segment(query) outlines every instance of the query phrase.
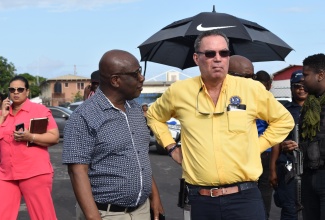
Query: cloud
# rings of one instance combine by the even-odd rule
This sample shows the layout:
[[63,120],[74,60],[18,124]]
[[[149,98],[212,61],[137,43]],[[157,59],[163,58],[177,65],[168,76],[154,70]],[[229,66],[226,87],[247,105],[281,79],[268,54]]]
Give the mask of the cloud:
[[92,10],[101,7],[105,5],[114,4],[120,4],[133,2],[140,1],[138,0],[19,0],[21,1],[15,0],[1,0],[0,3],[0,10],[15,9],[38,8],[43,8],[48,9],[52,11],[65,11],[88,10]]
[[281,10],[282,12],[291,13],[305,13],[310,11],[310,9],[306,7],[289,7],[287,8],[282,8]]
[[[31,74],[34,75],[39,75],[43,76],[48,77],[54,74],[54,75],[63,68],[67,67],[66,66],[66,64],[62,61],[58,60],[54,60],[47,57],[41,57],[37,60],[36,60],[29,64],[25,67],[21,68],[17,68],[17,70],[19,69],[20,71],[18,73],[26,72]],[[71,73],[73,73],[73,67],[71,67]]]

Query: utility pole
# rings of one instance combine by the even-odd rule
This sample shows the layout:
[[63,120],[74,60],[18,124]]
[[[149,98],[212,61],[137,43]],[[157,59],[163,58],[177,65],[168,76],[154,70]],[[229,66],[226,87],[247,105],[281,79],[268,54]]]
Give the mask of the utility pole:
[[74,65],[74,75],[77,75],[76,69],[76,65]]

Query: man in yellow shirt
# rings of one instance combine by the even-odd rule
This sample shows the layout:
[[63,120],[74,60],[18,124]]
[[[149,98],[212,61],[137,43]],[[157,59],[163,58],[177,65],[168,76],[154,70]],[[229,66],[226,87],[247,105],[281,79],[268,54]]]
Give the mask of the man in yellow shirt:
[[[228,37],[221,33],[214,30],[202,33],[195,42],[193,59],[199,67],[201,75],[193,78],[173,83],[161,97],[150,107],[147,115],[148,123],[161,145],[165,147],[171,157],[178,163],[182,165],[183,171],[182,175],[186,182],[188,191],[188,204],[191,208],[191,220],[241,219],[258,220],[265,219],[265,212],[261,195],[256,182],[262,172],[260,153],[283,140],[293,128],[294,124],[292,116],[273,96],[261,83],[248,79],[228,75],[229,57],[230,53]],[[181,149],[175,146],[175,142],[170,134],[166,123],[172,116],[181,122]],[[256,123],[257,118],[265,120],[269,125],[264,134],[258,137]]]

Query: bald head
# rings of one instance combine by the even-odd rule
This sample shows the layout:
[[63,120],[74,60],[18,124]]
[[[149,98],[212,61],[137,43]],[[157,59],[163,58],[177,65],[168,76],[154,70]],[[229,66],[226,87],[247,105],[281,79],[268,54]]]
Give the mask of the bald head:
[[230,57],[229,64],[229,74],[242,77],[250,78],[253,76],[254,72],[254,68],[252,63],[250,60],[243,56],[238,55],[234,55]]
[[106,52],[102,57],[99,63],[99,68],[101,75],[101,76],[106,77],[104,76],[115,74],[119,72],[125,72],[126,68],[127,70],[129,66],[136,64],[139,65],[138,61],[133,55],[126,51],[120,50],[113,50]]
[[103,55],[99,63],[100,78],[101,86],[104,86],[109,85],[108,82],[110,79],[111,75],[117,75],[121,73],[128,72],[130,72],[130,67],[134,66],[139,67],[139,63],[137,59],[133,55],[126,51],[120,50],[110,50]]

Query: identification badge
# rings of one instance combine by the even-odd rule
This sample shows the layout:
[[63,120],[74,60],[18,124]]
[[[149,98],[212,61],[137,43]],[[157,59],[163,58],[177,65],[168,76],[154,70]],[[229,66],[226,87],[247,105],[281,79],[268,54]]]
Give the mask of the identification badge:
[[185,204],[183,209],[184,211],[184,220],[191,220],[191,205],[186,204],[186,206]]

